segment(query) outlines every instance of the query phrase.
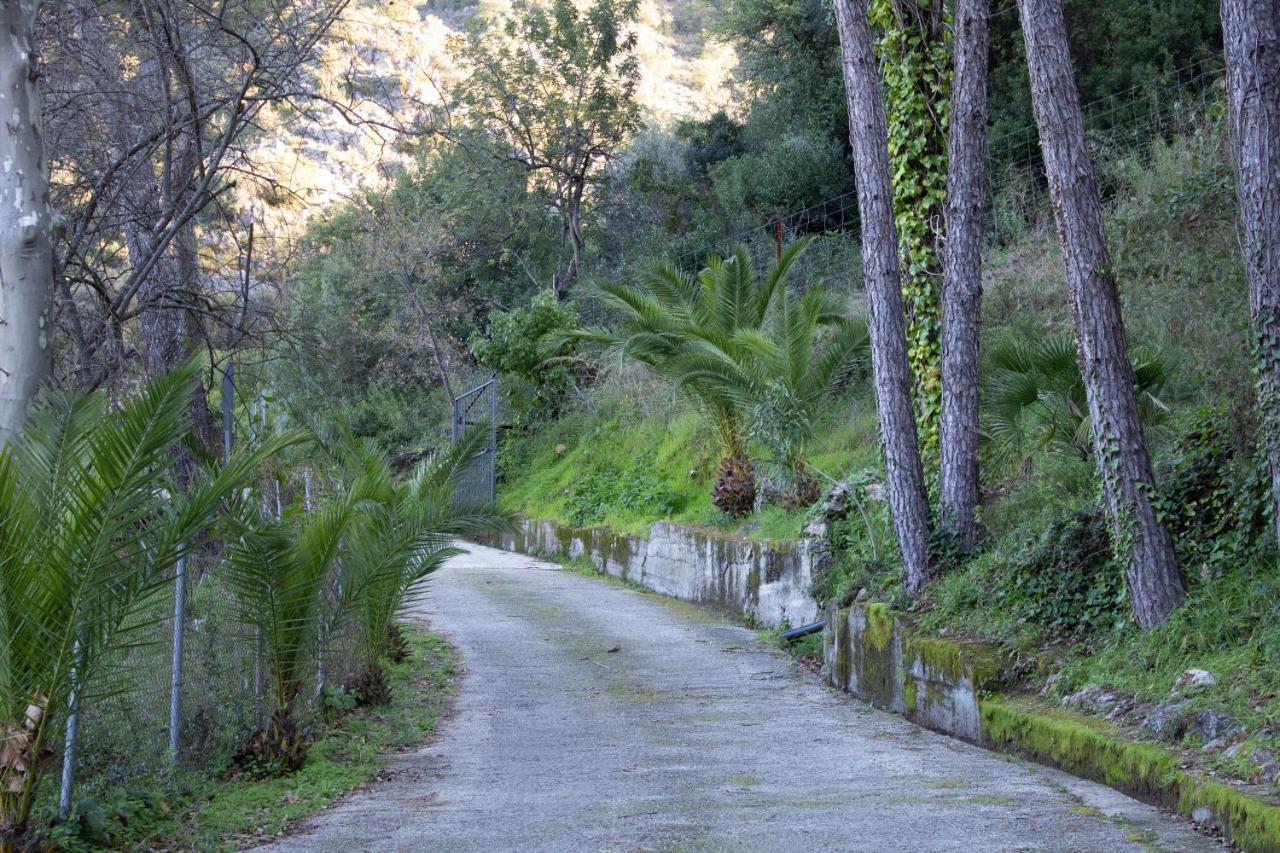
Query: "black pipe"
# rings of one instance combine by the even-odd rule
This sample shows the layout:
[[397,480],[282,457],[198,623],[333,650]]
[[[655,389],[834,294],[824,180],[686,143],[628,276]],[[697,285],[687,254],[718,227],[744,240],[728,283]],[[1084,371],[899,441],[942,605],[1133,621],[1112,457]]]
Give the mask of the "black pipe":
[[782,638],[786,641],[792,641],[805,636],[821,631],[825,625],[825,620],[819,620],[787,631],[782,634]]

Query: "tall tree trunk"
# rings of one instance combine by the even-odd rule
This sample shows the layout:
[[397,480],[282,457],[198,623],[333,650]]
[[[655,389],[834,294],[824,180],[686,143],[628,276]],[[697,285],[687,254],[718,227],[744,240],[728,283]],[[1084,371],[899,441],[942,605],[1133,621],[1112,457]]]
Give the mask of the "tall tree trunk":
[[887,150],[886,118],[867,16],[868,0],[835,0],[862,230],[862,247],[870,315],[870,334],[880,436],[886,464],[889,501],[908,591],[917,592],[932,576],[929,548],[929,512],[911,397],[911,380],[899,279],[898,250]]
[[39,0],[7,0],[0,9],[0,16],[6,37],[0,45],[0,114],[5,115],[5,127],[0,136],[0,196],[10,203],[0,221],[0,447],[7,443],[21,428],[31,401],[51,373],[51,322],[53,283],[52,229],[54,216],[49,200],[47,166],[43,140],[37,62],[33,41]]
[[942,389],[940,439],[940,523],[966,550],[974,546],[978,532],[975,513],[979,498],[977,451],[978,435],[979,330],[982,292],[981,255],[987,102],[986,90],[989,37],[989,0],[957,0],[955,11],[955,52],[948,146],[948,179],[942,299]]
[[1093,443],[1115,544],[1128,551],[1126,578],[1132,610],[1138,624],[1145,629],[1161,624],[1185,598],[1185,588],[1177,566],[1171,540],[1151,503],[1154,477],[1138,414],[1132,368],[1126,346],[1119,299],[1105,239],[1101,204],[1085,139],[1082,115],[1071,63],[1061,0],[1019,0],[1035,113],[1074,314],[1078,353],[1094,436]]
[[926,455],[938,449],[941,400],[940,337],[940,290],[943,278],[939,250],[947,175],[946,154],[949,105],[945,94],[951,71],[950,31],[944,0],[869,0],[868,21],[882,34],[875,45],[884,75],[888,148],[899,255],[909,361],[911,365],[919,438]]
[[1257,392],[1272,483],[1272,511],[1277,537],[1280,541],[1280,0],[1222,0],[1221,7],[1227,68],[1227,87],[1232,151],[1236,175],[1244,258],[1250,291],[1250,309],[1257,363]]

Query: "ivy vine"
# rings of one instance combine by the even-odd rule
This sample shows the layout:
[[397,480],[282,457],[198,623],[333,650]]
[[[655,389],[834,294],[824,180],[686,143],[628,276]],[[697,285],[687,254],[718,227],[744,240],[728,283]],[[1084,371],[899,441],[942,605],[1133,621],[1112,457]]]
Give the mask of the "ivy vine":
[[898,236],[909,355],[914,379],[916,408],[922,446],[928,452],[936,450],[941,403],[941,319],[940,296],[942,277],[936,238],[941,232],[947,177],[946,141],[951,73],[950,16],[941,0],[870,0],[869,21],[880,33],[876,47],[885,79],[888,128],[888,145],[894,194],[894,210]]

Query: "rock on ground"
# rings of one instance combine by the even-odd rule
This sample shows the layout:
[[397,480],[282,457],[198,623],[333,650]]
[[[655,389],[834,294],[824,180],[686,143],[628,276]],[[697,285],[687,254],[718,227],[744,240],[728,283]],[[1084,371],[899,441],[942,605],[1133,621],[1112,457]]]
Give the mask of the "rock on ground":
[[270,850],[483,851],[673,850],[1032,851],[1211,850],[1217,847],[1186,824],[1103,787],[1005,757],[927,731],[824,687],[746,629],[697,609],[506,552],[474,547],[434,577],[421,615],[459,647],[463,672],[454,710],[435,744],[395,760],[393,776],[312,819]]

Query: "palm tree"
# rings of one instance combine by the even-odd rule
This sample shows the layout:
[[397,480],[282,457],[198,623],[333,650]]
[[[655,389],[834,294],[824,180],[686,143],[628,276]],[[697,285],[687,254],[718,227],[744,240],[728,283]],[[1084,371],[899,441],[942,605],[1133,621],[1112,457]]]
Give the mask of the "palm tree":
[[250,629],[260,649],[270,684],[273,709],[265,726],[253,732],[236,757],[236,764],[257,774],[272,774],[299,769],[305,761],[308,744],[297,717],[298,701],[321,651],[322,638],[332,637],[331,627],[349,613],[358,599],[356,590],[346,589],[334,601],[325,593],[344,537],[359,517],[362,504],[383,497],[380,472],[365,472],[348,482],[295,522],[292,511],[275,520],[245,500],[238,510],[239,533],[229,547],[225,578],[232,592],[236,619]]
[[[993,348],[987,363],[986,389],[983,396],[988,432],[999,453],[1019,455],[1024,461],[1041,448],[1051,448],[1086,461],[1093,452],[1093,433],[1084,383],[1079,367],[1075,343],[1070,334],[1054,333],[1032,340],[1023,337],[1007,339]],[[1130,347],[1140,423],[1149,428],[1159,423],[1169,409],[1164,399],[1171,389],[1172,367],[1155,349]]]
[[[386,499],[367,508],[346,539],[341,568],[342,586],[356,593],[355,617],[360,630],[362,669],[353,683],[360,704],[385,704],[390,698],[382,661],[391,656],[396,618],[425,591],[425,581],[451,557],[465,552],[455,545],[455,538],[490,532],[509,532],[515,527],[512,515],[489,503],[460,503],[455,499],[457,482],[488,437],[485,428],[475,427],[459,442],[432,462],[420,464],[406,481],[392,486],[388,470]],[[381,455],[367,449],[362,452],[376,467]]]
[[755,501],[755,469],[747,453],[748,421],[739,403],[718,383],[681,375],[690,350],[701,347],[730,351],[735,334],[761,330],[794,262],[810,242],[806,238],[791,244],[763,276],[757,273],[745,246],[738,246],[729,258],[710,257],[702,271],[693,277],[668,264],[656,264],[633,284],[615,283],[600,285],[606,303],[622,314],[618,331],[596,328],[579,330],[568,336],[610,346],[676,384],[709,421],[722,454],[712,492],[713,503],[730,516],[750,513]]
[[818,499],[818,485],[804,456],[815,435],[815,420],[822,407],[868,355],[869,342],[866,324],[850,318],[839,299],[816,288],[801,295],[786,290],[776,298],[763,327],[758,330],[739,330],[721,347],[701,340],[676,357],[672,372],[683,383],[697,383],[734,402],[749,420],[750,435],[768,448],[790,482],[784,493],[784,502],[790,509],[809,505]]
[[283,435],[232,456],[216,474],[195,473],[180,490],[170,468],[175,448],[190,431],[186,413],[200,367],[194,360],[152,381],[115,409],[100,392],[80,397],[50,395],[35,408],[18,439],[0,450],[0,848],[18,844],[25,833],[39,776],[47,759],[51,720],[66,708],[71,696],[92,695],[110,682],[104,672],[120,651],[136,642],[133,631],[147,620],[140,615],[163,587],[172,565],[198,542],[229,496],[268,458],[301,438],[298,434]]

